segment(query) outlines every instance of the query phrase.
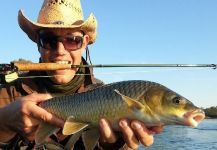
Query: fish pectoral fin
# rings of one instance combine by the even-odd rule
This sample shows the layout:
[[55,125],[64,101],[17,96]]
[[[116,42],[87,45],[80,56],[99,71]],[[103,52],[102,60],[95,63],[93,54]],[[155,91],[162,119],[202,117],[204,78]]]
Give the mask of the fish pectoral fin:
[[96,146],[98,141],[100,137],[99,129],[97,128],[92,128],[82,133],[82,139],[84,143],[85,149],[88,150],[93,150],[95,146]]
[[[140,117],[142,115],[140,114],[145,114],[145,113],[154,116],[152,117],[156,117],[152,111],[149,107],[148,105],[143,105],[143,103],[141,103],[139,99],[137,99],[135,100],[129,97],[122,94],[117,90],[115,88],[115,92],[120,95],[121,95],[122,99],[126,102],[128,106],[136,115]],[[144,103],[146,102],[144,101],[143,101]]]
[[144,96],[145,98],[145,93],[146,91],[142,92],[136,99],[138,101],[144,103],[146,103],[145,99]]
[[87,127],[89,125],[84,123],[78,122],[75,121],[73,116],[70,117],[68,117],[64,125],[62,133],[64,134],[62,135],[69,135],[74,134]]
[[130,108],[136,109],[140,110],[145,109],[144,105],[138,101],[135,100],[129,97],[122,94],[117,90],[115,89],[114,91],[122,97],[122,98]]
[[42,144],[42,143],[46,141],[46,139],[56,131],[59,129],[59,128],[50,124],[43,122],[39,125],[39,126],[36,132],[35,141],[36,145]]

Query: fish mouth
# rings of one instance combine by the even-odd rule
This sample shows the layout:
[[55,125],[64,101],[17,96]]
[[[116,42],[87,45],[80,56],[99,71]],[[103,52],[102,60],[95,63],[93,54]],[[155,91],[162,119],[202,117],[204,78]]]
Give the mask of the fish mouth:
[[184,114],[184,122],[185,124],[194,128],[198,126],[198,124],[204,120],[205,116],[205,114],[203,110],[202,109],[199,109],[195,110],[188,112]]

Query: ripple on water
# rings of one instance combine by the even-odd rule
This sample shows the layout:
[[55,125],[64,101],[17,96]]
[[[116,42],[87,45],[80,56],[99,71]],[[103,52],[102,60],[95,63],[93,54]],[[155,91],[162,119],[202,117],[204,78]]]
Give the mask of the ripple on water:
[[217,150],[217,119],[205,119],[197,128],[193,129],[188,127],[178,126],[166,126],[162,134],[156,135],[155,136],[155,141],[153,145],[151,147],[145,148],[142,146],[140,146],[139,150],[167,150],[190,150],[194,149],[201,150]]

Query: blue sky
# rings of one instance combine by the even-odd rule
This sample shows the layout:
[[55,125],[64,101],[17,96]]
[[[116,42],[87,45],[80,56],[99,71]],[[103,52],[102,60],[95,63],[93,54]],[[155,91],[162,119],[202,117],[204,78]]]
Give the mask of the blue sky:
[[[129,63],[217,63],[217,0],[122,0],[97,1],[81,0],[84,11],[85,19],[93,11],[98,21],[98,37],[96,43],[90,46],[91,57],[94,64]],[[171,68],[165,69],[151,68],[123,68],[125,69],[118,68],[114,69],[96,69],[95,73],[97,77],[108,83],[117,81],[138,79],[154,81],[162,84],[179,93],[190,100],[197,105],[201,107],[217,106],[217,70],[207,69],[177,69]],[[19,9],[23,9],[26,15],[32,20],[36,21],[39,10],[43,0],[30,1],[28,0],[21,0],[17,1],[2,1],[0,7],[1,11],[0,15],[1,23],[0,34],[1,32],[0,63],[8,63],[13,60],[22,58],[38,62],[39,55],[37,51],[36,44],[32,43],[19,27],[17,21],[17,14]]]

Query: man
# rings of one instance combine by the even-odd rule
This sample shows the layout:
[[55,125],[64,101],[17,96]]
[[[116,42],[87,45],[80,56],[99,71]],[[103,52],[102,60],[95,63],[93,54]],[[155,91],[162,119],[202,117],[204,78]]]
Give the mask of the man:
[[[34,147],[34,143],[35,133],[41,121],[47,122],[58,127],[62,128],[65,122],[41,108],[36,105],[52,97],[48,93],[64,95],[87,91],[89,86],[87,85],[96,85],[100,84],[92,75],[86,76],[78,76],[76,73],[92,74],[92,70],[89,68],[84,69],[80,68],[74,68],[70,70],[61,70],[41,72],[30,72],[26,75],[46,75],[50,76],[50,79],[40,78],[20,80],[6,85],[0,89],[0,144],[2,148],[11,149],[15,149],[19,148],[26,149],[30,149]],[[44,0],[37,22],[33,22],[26,18],[21,10],[19,13],[18,20],[21,28],[29,37],[33,42],[37,43],[40,56],[40,62],[50,62],[63,64],[70,63],[74,65],[87,64],[87,63],[82,57],[82,55],[89,44],[95,43],[96,35],[97,22],[95,17],[92,13],[86,21],[83,20],[83,14],[80,2],[80,0]],[[145,124],[136,120],[131,121],[123,118],[119,123],[121,132],[121,135],[115,133],[106,120],[102,118],[99,122],[99,124],[101,135],[96,149],[117,149],[121,148],[126,149],[136,149],[140,143],[147,147],[153,143],[153,134],[161,132],[162,127],[154,127],[150,129],[146,128]],[[70,137],[65,137],[58,132],[51,136],[48,143],[45,144],[43,148],[52,149],[59,149],[63,148],[67,149],[71,148],[78,149],[84,149],[81,137],[74,145],[70,145]]]

